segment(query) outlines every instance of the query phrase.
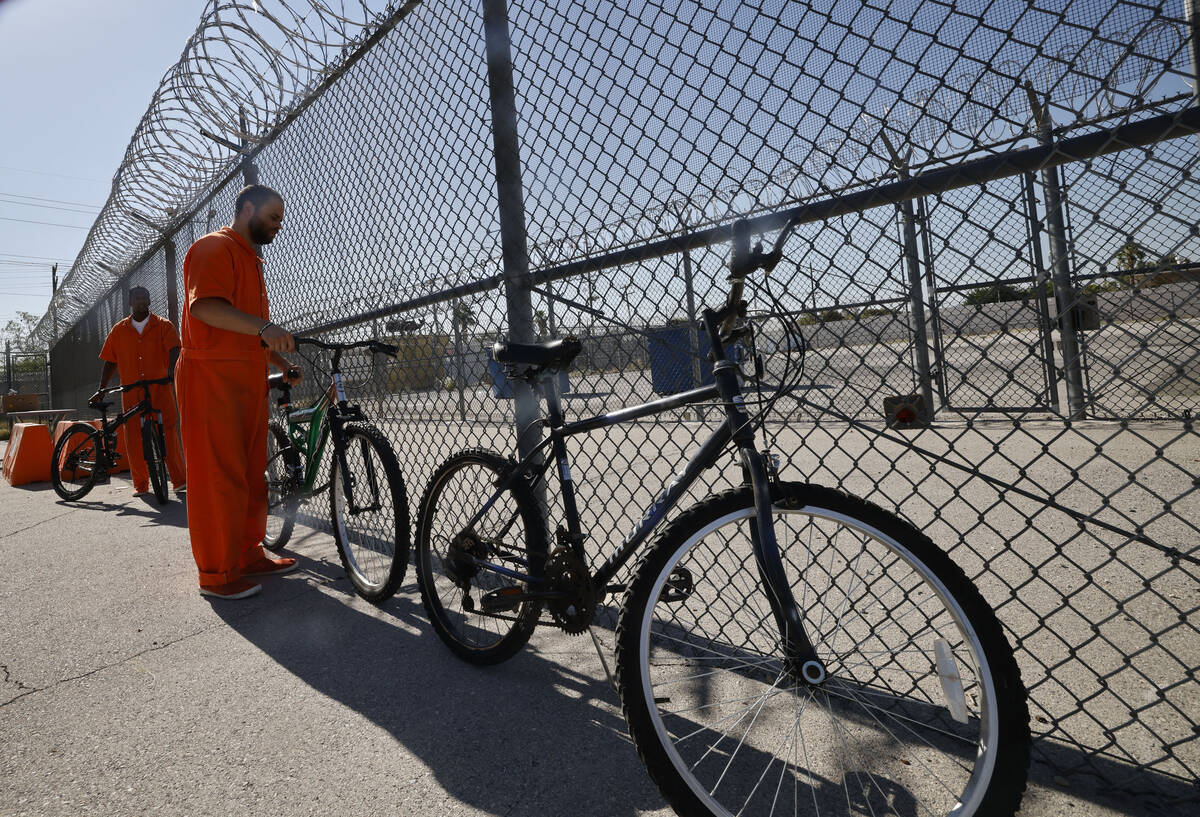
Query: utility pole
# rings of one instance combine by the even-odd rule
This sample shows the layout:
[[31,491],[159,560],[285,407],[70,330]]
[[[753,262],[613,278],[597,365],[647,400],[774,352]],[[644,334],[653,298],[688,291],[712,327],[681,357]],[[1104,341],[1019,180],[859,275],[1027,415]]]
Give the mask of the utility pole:
[[54,263],[51,267],[51,279],[52,287],[50,303],[50,308],[52,320],[52,341],[57,343],[57,312],[55,304],[55,297],[58,286],[57,268],[58,264]]

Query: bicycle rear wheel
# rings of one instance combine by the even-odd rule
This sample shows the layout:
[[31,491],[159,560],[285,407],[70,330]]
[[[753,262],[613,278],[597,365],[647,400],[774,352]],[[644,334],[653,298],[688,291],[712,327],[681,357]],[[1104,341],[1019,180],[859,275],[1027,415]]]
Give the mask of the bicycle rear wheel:
[[469,449],[454,455],[441,465],[430,480],[418,512],[416,570],[421,598],[435,631],[452,652],[464,660],[477,665],[496,664],[513,656],[530,639],[543,606],[540,601],[526,600],[513,604],[510,609],[484,612],[483,597],[507,587],[522,589],[513,579],[463,563],[462,553],[470,552],[473,557],[536,576],[544,570],[547,540],[538,506],[526,482],[518,479],[500,495],[474,527],[466,528],[472,516],[483,508],[512,464],[494,452]]
[[267,482],[268,504],[267,524],[262,544],[264,548],[273,552],[281,550],[289,540],[294,527],[298,505],[293,492],[294,488],[291,474],[298,470],[300,456],[291,444],[286,432],[279,423],[272,422],[269,427],[267,440],[268,456],[265,477]]
[[386,438],[379,430],[369,424],[355,423],[344,427],[345,471],[335,450],[331,468],[331,520],[340,558],[357,593],[372,603],[381,604],[392,596],[403,580],[410,555],[409,521],[405,488],[396,458]]
[[168,492],[167,473],[165,461],[165,444],[162,426],[155,417],[143,416],[142,431],[142,440],[143,454],[148,470],[153,493],[160,504],[166,504],[168,500]]
[[789,483],[778,487],[773,518],[785,569],[808,634],[829,674],[821,684],[806,683],[782,658],[778,631],[752,551],[750,528],[756,519],[752,495],[745,487],[707,499],[669,525],[642,558],[624,601],[618,625],[617,671],[623,708],[636,746],[658,788],[679,814],[833,814],[1012,815],[1024,791],[1030,748],[1026,698],[1013,654],[991,609],[956,564],[911,525],[867,502],[818,486]]
[[71,425],[55,444],[52,455],[51,479],[54,490],[63,500],[74,501],[80,499],[91,490],[97,480],[97,464],[103,450],[101,432],[89,424],[80,422]]

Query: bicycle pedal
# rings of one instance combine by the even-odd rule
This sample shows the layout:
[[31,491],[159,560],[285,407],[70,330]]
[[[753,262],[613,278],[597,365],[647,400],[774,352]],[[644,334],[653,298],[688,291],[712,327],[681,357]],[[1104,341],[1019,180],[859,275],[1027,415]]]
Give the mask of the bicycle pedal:
[[489,613],[515,611],[524,593],[523,589],[518,586],[508,586],[489,591],[480,600],[482,610]]
[[105,471],[97,471],[94,482],[95,485],[105,485],[110,484],[110,475]]

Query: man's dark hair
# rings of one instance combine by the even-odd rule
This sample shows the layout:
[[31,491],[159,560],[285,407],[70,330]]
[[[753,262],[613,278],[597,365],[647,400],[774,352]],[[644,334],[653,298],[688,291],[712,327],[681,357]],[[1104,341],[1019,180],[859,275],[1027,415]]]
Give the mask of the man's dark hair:
[[282,194],[267,185],[253,184],[245,187],[239,192],[235,202],[235,217],[241,213],[245,203],[250,202],[255,209],[273,199],[283,200]]
[[145,293],[148,298],[150,294],[149,291],[146,287],[142,286],[133,286],[128,291],[128,295],[131,299],[135,292],[141,292]]

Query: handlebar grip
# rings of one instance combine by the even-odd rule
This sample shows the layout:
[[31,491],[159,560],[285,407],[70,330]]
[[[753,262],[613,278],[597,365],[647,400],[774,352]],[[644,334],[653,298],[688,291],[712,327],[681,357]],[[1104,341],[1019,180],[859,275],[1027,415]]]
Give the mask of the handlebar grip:
[[371,351],[381,353],[389,356],[395,358],[398,356],[399,348],[394,345],[376,341],[370,347]]

